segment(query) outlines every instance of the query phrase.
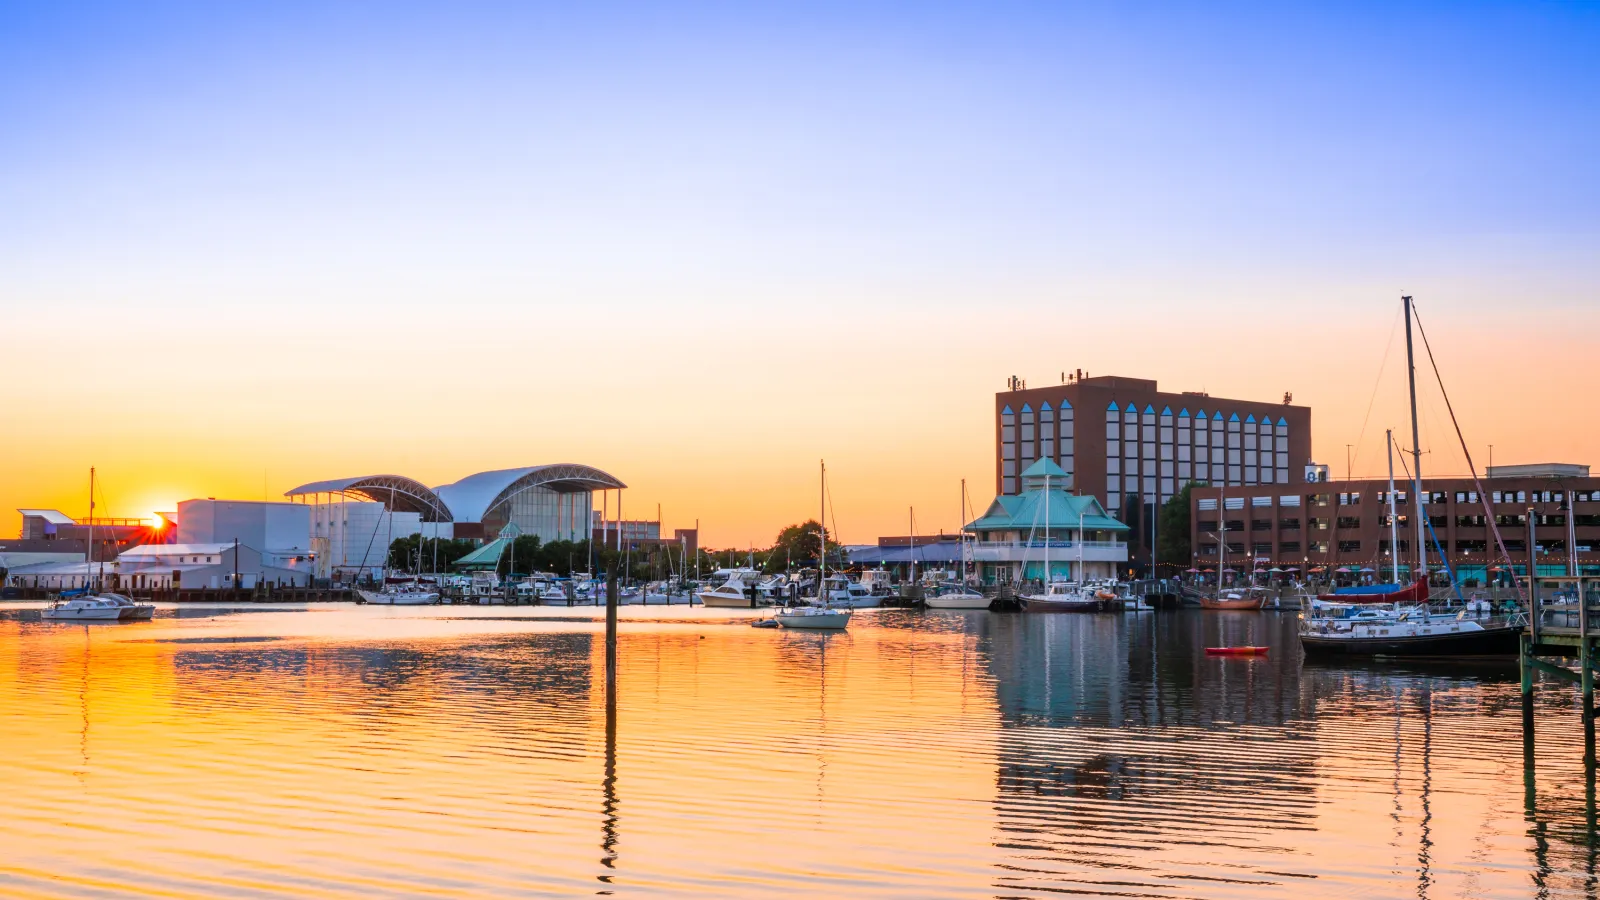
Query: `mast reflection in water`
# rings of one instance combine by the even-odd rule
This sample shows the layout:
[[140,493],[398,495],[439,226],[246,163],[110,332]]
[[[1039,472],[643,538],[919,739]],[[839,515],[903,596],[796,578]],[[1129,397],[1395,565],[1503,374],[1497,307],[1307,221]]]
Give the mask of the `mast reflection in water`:
[[[654,895],[658,896],[1053,897],[1069,894],[1166,897],[1468,896],[1594,896],[1595,827],[1593,774],[1585,771],[1572,697],[1540,691],[1538,769],[1524,772],[1514,670],[1302,665],[1290,617],[1275,613],[1042,616],[884,611],[860,615],[842,635],[750,630],[737,612],[650,608],[625,610],[617,696],[604,691],[602,626],[591,610],[323,609],[162,613],[148,627],[48,626],[20,609],[0,614],[0,776],[8,787],[0,893],[8,896],[165,895],[234,897]],[[1222,643],[1271,645],[1265,659],[1205,658],[1201,648]]]

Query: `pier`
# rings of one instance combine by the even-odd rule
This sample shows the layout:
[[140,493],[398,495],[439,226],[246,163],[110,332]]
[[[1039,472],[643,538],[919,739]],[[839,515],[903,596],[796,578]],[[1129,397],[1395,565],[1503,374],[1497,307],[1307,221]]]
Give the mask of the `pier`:
[[[1534,708],[1535,674],[1541,673],[1578,687],[1584,734],[1585,763],[1592,768],[1596,759],[1595,733],[1594,666],[1596,636],[1591,626],[1600,610],[1600,577],[1588,576],[1533,577],[1530,581],[1530,611],[1528,632],[1522,638],[1519,653],[1525,761],[1531,766],[1535,749]],[[1570,668],[1568,660],[1577,660],[1577,671]]]

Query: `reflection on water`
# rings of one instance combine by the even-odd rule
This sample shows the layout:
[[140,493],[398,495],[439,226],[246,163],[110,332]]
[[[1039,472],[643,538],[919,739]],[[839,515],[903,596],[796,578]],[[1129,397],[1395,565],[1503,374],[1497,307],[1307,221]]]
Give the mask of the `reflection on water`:
[[[1585,773],[1574,693],[1542,691],[1537,770],[1523,770],[1516,669],[1303,664],[1295,650],[1292,618],[1273,613],[1044,616],[886,611],[858,615],[845,635],[750,630],[736,611],[625,610],[617,694],[605,691],[602,628],[593,611],[322,608],[164,611],[148,626],[55,626],[15,609],[0,614],[0,779],[9,793],[0,831],[0,893],[6,896],[435,897],[839,895],[873,897],[1595,896],[1596,834],[1593,773]],[[1205,658],[1202,647],[1225,642],[1271,645],[1267,658]]]

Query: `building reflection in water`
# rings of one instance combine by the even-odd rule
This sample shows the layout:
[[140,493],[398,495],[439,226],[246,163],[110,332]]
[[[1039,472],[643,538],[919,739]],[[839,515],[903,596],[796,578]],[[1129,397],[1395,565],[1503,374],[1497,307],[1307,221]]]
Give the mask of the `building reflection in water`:
[[[1460,863],[1482,858],[1484,837],[1463,826],[1510,818],[1518,791],[1508,789],[1505,748],[1516,747],[1515,684],[1495,668],[1308,667],[1298,657],[1291,616],[1191,614],[1142,616],[982,616],[967,620],[996,691],[1001,723],[996,776],[997,843],[1009,854],[997,867],[994,889],[1004,893],[1105,892],[1167,897],[1177,883],[1203,895],[1229,896],[1241,889],[1341,893],[1408,871],[1418,897],[1453,895],[1489,876]],[[1554,855],[1592,876],[1595,842],[1592,806],[1579,810],[1575,792],[1558,793],[1546,815],[1569,825],[1562,852],[1552,851],[1545,820],[1533,819],[1541,837],[1524,846],[1497,847],[1510,860],[1532,852],[1534,881],[1543,888]],[[1270,644],[1276,654],[1259,660],[1204,657],[1205,645]],[[1540,777],[1549,781],[1581,753],[1552,743],[1547,752],[1564,756]],[[1393,827],[1381,853],[1371,853],[1372,826],[1381,821]],[[1436,868],[1441,846],[1453,865]],[[1388,790],[1371,790],[1381,776]]]

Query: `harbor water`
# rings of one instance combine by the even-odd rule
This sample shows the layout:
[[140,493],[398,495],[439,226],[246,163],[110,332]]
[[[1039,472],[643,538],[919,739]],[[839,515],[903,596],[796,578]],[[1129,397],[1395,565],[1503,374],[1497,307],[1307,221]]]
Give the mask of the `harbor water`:
[[[1585,769],[1574,693],[1540,689],[1538,765],[1524,768],[1516,667],[1302,662],[1292,613],[1185,611],[1105,616],[878,610],[858,613],[845,634],[752,630],[745,611],[625,607],[615,707],[605,696],[603,617],[592,608],[162,607],[153,623],[85,626],[42,623],[35,604],[0,607],[0,785],[0,897],[627,897],[1595,897],[1595,776]],[[1206,657],[1206,645],[1269,645],[1264,658]]]

